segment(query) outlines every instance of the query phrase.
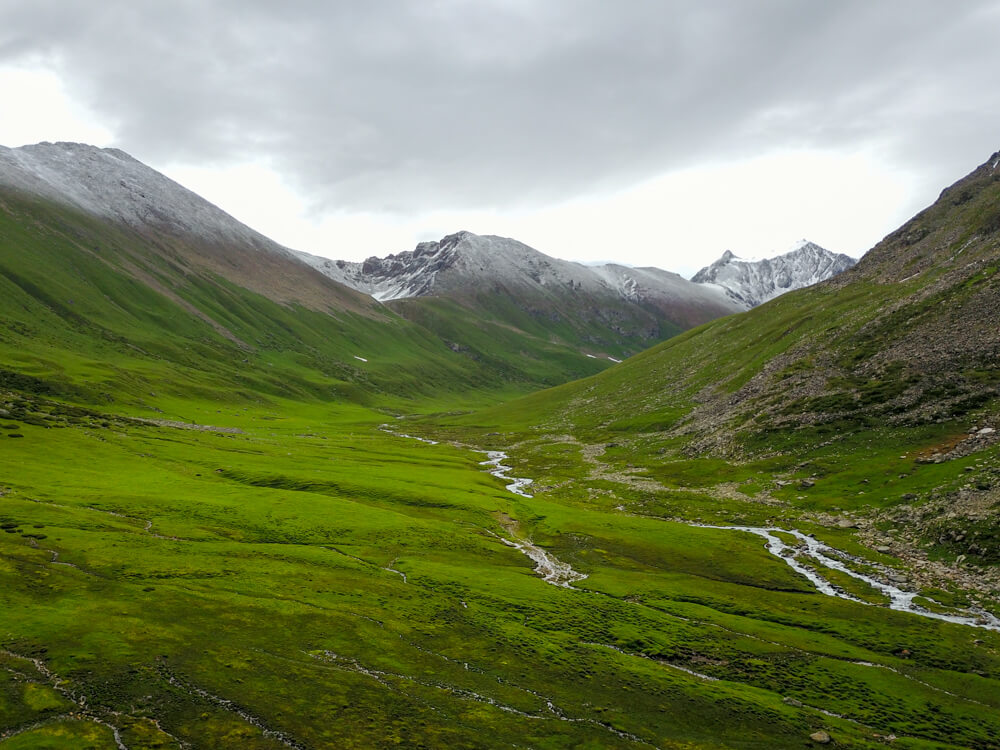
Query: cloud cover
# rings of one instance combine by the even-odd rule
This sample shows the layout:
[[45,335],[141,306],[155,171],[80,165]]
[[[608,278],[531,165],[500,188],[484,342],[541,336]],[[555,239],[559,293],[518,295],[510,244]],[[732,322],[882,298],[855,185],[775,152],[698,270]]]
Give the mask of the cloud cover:
[[673,170],[749,157],[772,150],[867,148],[937,189],[999,148],[1000,89],[993,82],[1000,60],[995,34],[1000,19],[1000,2],[981,0],[953,4],[930,0],[803,2],[799,0],[716,0],[702,4],[678,0],[545,0],[456,0],[274,3],[269,0],[68,3],[63,0],[0,1],[0,62],[52,68],[72,93],[109,122],[119,146],[147,162],[219,165],[263,160],[305,195],[318,215],[334,210],[412,214],[432,210],[493,210],[531,206],[621,189]]

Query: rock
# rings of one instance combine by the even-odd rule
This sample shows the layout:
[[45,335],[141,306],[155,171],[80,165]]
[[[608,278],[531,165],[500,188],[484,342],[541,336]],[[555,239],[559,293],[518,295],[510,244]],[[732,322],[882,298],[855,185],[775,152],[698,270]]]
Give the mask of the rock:
[[989,427],[983,427],[975,434],[980,435],[988,435],[997,431],[993,428]]
[[800,482],[800,487],[804,489],[811,488],[815,486],[815,482],[809,479],[805,479]]
[[810,739],[820,744],[829,744],[831,741],[831,737],[825,730],[820,730],[811,734],[810,735]]
[[803,703],[795,698],[789,697],[784,697],[782,702],[787,705],[795,707],[802,707]]
[[837,527],[845,529],[852,528],[857,528],[857,523],[848,519],[841,519],[837,521]]
[[882,554],[887,554],[891,553],[891,548],[887,546],[883,545],[875,546],[875,551]]

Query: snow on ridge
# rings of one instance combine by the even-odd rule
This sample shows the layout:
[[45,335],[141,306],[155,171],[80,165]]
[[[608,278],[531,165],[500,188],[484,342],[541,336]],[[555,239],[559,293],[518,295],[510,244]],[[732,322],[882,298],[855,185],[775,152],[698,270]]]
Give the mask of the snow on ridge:
[[761,304],[786,292],[821,282],[853,266],[856,261],[846,255],[833,253],[807,240],[802,240],[790,251],[774,257],[756,261],[739,258],[727,250],[720,259],[702,269],[691,278],[692,282],[720,286],[733,298],[751,307]]
[[245,244],[258,250],[295,257],[292,252],[245,225],[221,209],[121,150],[68,142],[43,142],[14,149],[0,147],[0,183],[33,194],[82,210],[90,214],[119,221],[135,228],[154,227],[191,235],[213,242]]
[[483,286],[528,290],[534,294],[552,294],[589,295],[602,299],[613,297],[637,304],[645,302],[680,302],[734,312],[747,307],[720,289],[692,283],[677,274],[651,267],[637,268],[616,263],[589,265],[550,257],[515,239],[460,231],[436,241],[419,243],[414,250],[391,254],[383,258],[372,257],[363,262],[334,261],[298,253],[303,260],[335,279],[384,302],[402,298],[465,292]]

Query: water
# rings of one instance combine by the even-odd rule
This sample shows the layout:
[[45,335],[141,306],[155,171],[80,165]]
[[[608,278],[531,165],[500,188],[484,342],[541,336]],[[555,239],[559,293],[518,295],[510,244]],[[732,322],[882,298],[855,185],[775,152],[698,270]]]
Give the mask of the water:
[[918,592],[904,590],[893,584],[854,570],[844,562],[856,559],[798,530],[744,526],[720,526],[701,524],[688,524],[701,528],[747,532],[763,537],[768,551],[784,561],[797,572],[806,577],[823,594],[845,599],[864,604],[870,604],[833,585],[813,568],[805,564],[799,559],[800,551],[797,546],[789,545],[774,533],[779,532],[795,537],[805,549],[806,554],[825,567],[838,571],[867,584],[884,594],[889,599],[888,608],[908,612],[926,617],[1000,632],[1000,618],[981,610],[974,610],[968,615],[948,614],[931,611],[913,602]]
[[480,462],[480,465],[488,465],[493,467],[490,474],[507,482],[506,489],[513,493],[526,498],[530,498],[533,496],[524,491],[524,488],[532,484],[533,480],[528,478],[511,477],[508,473],[514,469],[501,463],[509,457],[504,451],[486,451],[488,457],[487,461]]

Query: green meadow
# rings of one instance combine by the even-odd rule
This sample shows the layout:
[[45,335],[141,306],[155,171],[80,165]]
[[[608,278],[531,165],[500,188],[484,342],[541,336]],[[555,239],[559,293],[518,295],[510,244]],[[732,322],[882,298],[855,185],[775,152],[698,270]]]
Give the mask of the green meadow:
[[[410,422],[347,403],[275,401],[264,408],[192,400],[163,415],[239,432],[180,429],[77,414],[56,402],[37,401],[3,446],[0,639],[0,723],[4,748],[157,747],[803,747],[820,728],[845,747],[876,747],[892,734],[898,747],[990,747],[1000,732],[999,634],[823,596],[750,535],[698,528],[656,517],[655,504],[673,502],[671,491],[638,493],[634,502],[651,504],[645,515],[618,512],[619,497],[558,484],[558,476],[579,474],[579,450],[532,457],[510,450],[516,475],[536,470],[542,487],[531,499],[515,496],[478,464],[486,457],[459,440],[433,445],[384,432],[378,425],[410,429]],[[527,558],[497,537],[530,539],[587,576],[570,590],[543,582]]]

